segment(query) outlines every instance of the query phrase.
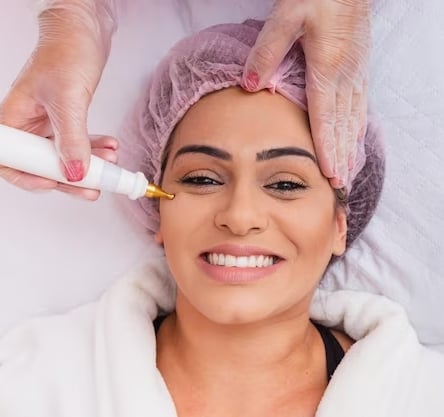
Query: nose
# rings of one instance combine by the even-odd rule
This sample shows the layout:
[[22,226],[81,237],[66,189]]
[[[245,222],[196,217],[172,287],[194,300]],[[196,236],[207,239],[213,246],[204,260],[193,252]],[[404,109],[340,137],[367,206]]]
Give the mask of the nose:
[[262,233],[268,226],[268,215],[264,203],[261,199],[261,191],[253,189],[250,187],[243,187],[239,186],[227,193],[224,197],[225,201],[221,203],[220,207],[216,213],[215,218],[216,227],[222,230],[229,230],[232,234],[240,236],[245,236],[251,233]]

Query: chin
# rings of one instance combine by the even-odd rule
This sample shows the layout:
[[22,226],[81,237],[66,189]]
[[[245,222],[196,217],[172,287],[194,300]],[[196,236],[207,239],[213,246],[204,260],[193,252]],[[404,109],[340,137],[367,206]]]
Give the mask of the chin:
[[237,300],[232,297],[227,300],[217,300],[220,302],[208,302],[211,300],[204,300],[207,302],[199,303],[196,307],[202,315],[212,322],[222,325],[245,325],[259,322],[271,317],[276,313],[270,305],[269,300],[259,299],[255,299],[252,297],[246,297],[244,296]]

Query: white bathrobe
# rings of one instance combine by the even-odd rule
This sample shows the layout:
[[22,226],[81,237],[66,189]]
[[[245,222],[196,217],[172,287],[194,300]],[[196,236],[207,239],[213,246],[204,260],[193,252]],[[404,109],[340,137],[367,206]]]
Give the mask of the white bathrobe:
[[[95,303],[84,306],[64,315],[35,319],[6,335],[0,342],[0,417],[176,417],[175,408],[162,377],[156,367],[156,341],[152,322],[159,310],[172,310],[175,293],[163,265],[158,261],[122,278]],[[316,417],[444,417],[444,355],[421,346],[404,312],[398,305],[382,297],[350,291],[329,292],[318,290],[312,304],[311,317],[325,325],[339,327],[357,341],[347,353],[334,374],[318,408]]]

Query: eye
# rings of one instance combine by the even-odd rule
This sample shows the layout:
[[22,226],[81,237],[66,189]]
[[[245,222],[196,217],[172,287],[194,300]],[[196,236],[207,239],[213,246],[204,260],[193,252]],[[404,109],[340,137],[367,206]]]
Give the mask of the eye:
[[188,174],[183,177],[179,179],[179,183],[191,186],[198,187],[207,187],[223,185],[223,183],[208,174],[192,173],[193,174]]
[[306,189],[307,187],[305,184],[297,182],[291,181],[279,181],[265,186],[265,188],[270,189],[281,191],[292,191],[300,189]]
[[280,180],[271,182],[264,186],[264,188],[275,194],[279,194],[279,197],[286,198],[293,198],[297,194],[307,189],[308,185],[299,180]]

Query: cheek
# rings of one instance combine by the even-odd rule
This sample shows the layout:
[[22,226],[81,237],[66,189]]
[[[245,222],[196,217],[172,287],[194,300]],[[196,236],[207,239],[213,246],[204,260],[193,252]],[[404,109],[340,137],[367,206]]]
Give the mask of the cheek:
[[290,206],[277,212],[277,218],[281,229],[297,249],[298,253],[309,255],[314,257],[318,257],[323,254],[329,259],[332,253],[332,247],[335,235],[336,226],[335,219],[335,210],[332,202],[324,198],[322,202],[318,199],[303,200],[297,201]]
[[196,262],[202,250],[214,234],[214,230],[211,226],[211,204],[202,204],[202,197],[190,195],[185,193],[177,193],[175,199],[168,201],[165,200],[160,203],[160,233],[167,262],[171,273],[176,283],[185,292],[189,292],[185,289],[191,287],[193,278],[196,274],[197,269]]
[[166,245],[171,245],[178,241],[189,241],[191,237],[197,236],[197,232],[202,229],[202,224],[208,224],[211,209],[209,204],[202,204],[202,197],[192,195],[184,193],[177,193],[175,198],[169,201],[165,200],[160,201],[160,231]]

